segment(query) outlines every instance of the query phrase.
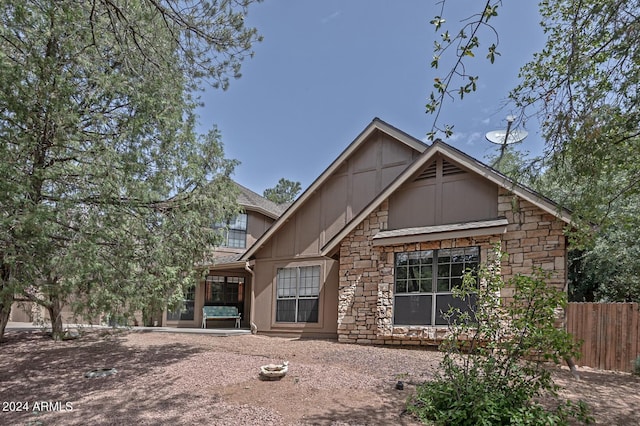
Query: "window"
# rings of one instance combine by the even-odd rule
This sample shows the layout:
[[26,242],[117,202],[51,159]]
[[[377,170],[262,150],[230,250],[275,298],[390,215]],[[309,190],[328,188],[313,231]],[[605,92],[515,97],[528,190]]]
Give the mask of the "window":
[[244,293],[244,277],[224,276],[218,276],[208,275],[205,280],[205,305],[233,305],[242,304]]
[[469,303],[454,297],[451,290],[461,285],[464,274],[469,270],[474,270],[479,264],[479,247],[474,247],[396,253],[395,260],[394,324],[403,325],[446,325],[447,321],[442,314],[447,312],[450,307],[457,307],[462,311],[469,310]]
[[320,287],[320,266],[309,266],[307,267],[278,268],[277,273],[277,283],[276,322],[318,322],[319,289]]
[[167,313],[167,320],[169,321],[190,320],[194,320],[195,298],[195,286],[190,286],[187,290],[184,295],[184,300],[182,306],[174,310],[169,310]]
[[231,220],[227,222],[219,222],[214,224],[214,229],[219,230],[223,238],[223,242],[219,245],[222,247],[235,248],[246,248],[247,222],[247,214],[241,213]]

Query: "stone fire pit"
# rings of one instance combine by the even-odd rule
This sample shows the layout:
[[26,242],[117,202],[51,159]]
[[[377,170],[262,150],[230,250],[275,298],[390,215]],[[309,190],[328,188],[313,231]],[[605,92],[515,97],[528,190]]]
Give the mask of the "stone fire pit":
[[281,365],[275,364],[270,364],[261,366],[259,375],[262,380],[279,380],[287,374],[288,368],[288,361],[284,361]]

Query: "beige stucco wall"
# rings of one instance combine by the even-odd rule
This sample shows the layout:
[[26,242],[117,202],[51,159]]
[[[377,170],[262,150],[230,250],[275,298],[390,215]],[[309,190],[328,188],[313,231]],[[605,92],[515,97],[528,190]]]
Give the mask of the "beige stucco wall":
[[22,322],[32,322],[40,320],[45,317],[45,309],[31,302],[14,302],[12,305],[10,314],[9,321]]
[[[22,322],[29,322],[38,324],[43,323],[49,323],[50,321],[48,310],[42,306],[32,302],[19,301],[12,304],[9,321]],[[107,323],[107,318],[103,316],[91,317],[84,315],[74,315],[71,302],[67,302],[62,308],[61,315],[62,321],[64,325],[72,324],[95,325],[102,325]],[[135,312],[133,318],[129,318],[129,325],[134,326],[143,325],[142,312]]]
[[[336,338],[337,330],[338,264],[335,260],[317,256],[300,259],[286,259],[263,261],[257,261],[254,266],[255,278],[254,284],[255,298],[255,312],[254,321],[258,329],[258,333],[273,335],[294,335],[308,337]],[[276,297],[276,276],[278,268],[302,266],[314,266],[319,265],[321,269],[321,283],[319,297],[319,317],[317,323],[279,323],[275,321]]]

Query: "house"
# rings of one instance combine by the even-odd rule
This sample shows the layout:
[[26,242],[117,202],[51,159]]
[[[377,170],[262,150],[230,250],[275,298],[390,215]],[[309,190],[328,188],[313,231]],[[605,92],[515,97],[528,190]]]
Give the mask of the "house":
[[[255,324],[259,333],[297,337],[336,338],[340,341],[367,344],[436,344],[446,329],[441,313],[456,302],[450,292],[460,281],[463,270],[488,260],[496,243],[510,256],[502,264],[501,273],[507,279],[515,274],[528,273],[536,266],[553,273],[549,284],[564,290],[566,281],[567,244],[563,229],[570,221],[570,215],[549,200],[509,179],[489,167],[441,141],[428,146],[376,117],[292,205],[282,212],[248,190],[244,216],[229,224],[228,253],[208,266],[204,280],[193,290],[193,319],[163,318],[167,326],[200,325],[202,305],[235,305],[243,314],[243,325]],[[505,289],[502,297],[510,297],[509,289]]]
[[257,239],[264,234],[288,206],[275,203],[239,184],[235,183],[238,194],[237,202],[242,209],[241,213],[227,223],[220,223],[213,225],[223,233],[223,243],[212,252],[213,263],[206,266],[207,272],[200,284],[191,288],[186,294],[184,308],[174,312],[164,310],[161,324],[170,327],[199,327],[202,322],[202,306],[235,306],[242,317],[242,325],[249,327],[248,302],[248,286],[251,282],[251,273],[246,267],[246,262],[239,259]]

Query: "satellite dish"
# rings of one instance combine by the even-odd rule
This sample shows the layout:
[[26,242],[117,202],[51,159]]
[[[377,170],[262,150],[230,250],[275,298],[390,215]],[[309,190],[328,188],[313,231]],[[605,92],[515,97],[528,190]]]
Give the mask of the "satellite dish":
[[503,150],[506,145],[520,142],[528,136],[528,132],[524,130],[519,129],[515,129],[511,130],[511,124],[515,121],[515,117],[510,114],[507,118],[507,130],[496,130],[488,132],[485,136],[487,140],[495,144],[503,145]]
[[486,133],[486,139],[492,143],[501,145],[506,144],[511,144],[520,142],[525,139],[528,135],[528,131],[517,129],[508,132],[504,130],[496,130]]
[[516,129],[511,130],[511,127],[516,118],[512,115],[506,116],[507,124],[507,130],[496,130],[488,132],[485,136],[488,141],[500,145],[500,155],[495,161],[493,165],[495,167],[499,164],[505,153],[507,145],[517,143],[523,141],[528,136],[528,132],[524,130]]

